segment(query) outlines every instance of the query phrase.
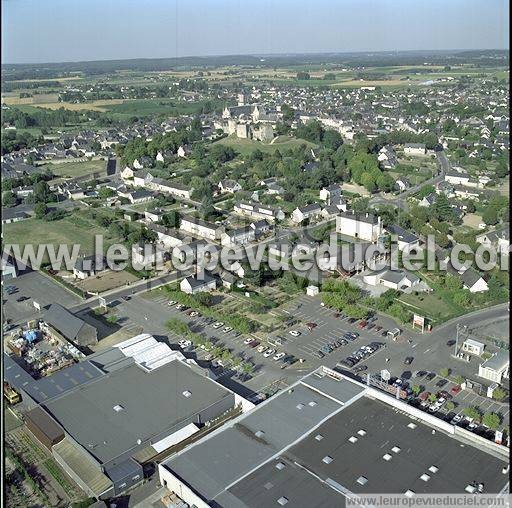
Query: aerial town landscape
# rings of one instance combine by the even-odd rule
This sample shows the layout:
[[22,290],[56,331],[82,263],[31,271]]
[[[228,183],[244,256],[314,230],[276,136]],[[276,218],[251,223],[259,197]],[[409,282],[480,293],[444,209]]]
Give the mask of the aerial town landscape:
[[[411,506],[415,499],[450,497],[435,506],[459,506],[455,500],[481,498],[490,506],[508,506],[510,433],[509,326],[509,63],[507,2],[474,0],[465,15],[474,32],[461,31],[459,42],[436,41],[437,30],[416,45],[360,47],[346,43],[308,52],[305,46],[262,46],[177,50],[179,39],[162,57],[151,52],[161,24],[181,6],[184,27],[205,31],[211,15],[221,32],[237,18],[257,11],[219,0],[217,7],[231,20],[226,25],[207,2],[194,0],[206,13],[198,22],[181,2],[154,2],[163,19],[145,34],[146,53],[133,53],[134,43],[112,33],[120,51],[112,55],[85,33],[63,31],[45,53],[45,29],[35,43],[39,18],[49,20],[50,13],[25,1],[4,3],[1,95],[3,424],[4,504],[9,507],[263,508],[275,507]],[[63,17],[103,26],[96,9],[119,9],[119,1],[104,7],[94,0],[88,13],[76,2]],[[408,17],[440,12],[440,0],[421,10],[411,7]],[[308,23],[305,2],[298,0],[294,23]],[[480,8],[496,35],[496,43],[479,24]],[[134,5],[119,13],[118,23],[133,23]],[[335,9],[346,7],[363,29],[352,0],[342,0]],[[246,18],[234,31],[254,35]],[[20,30],[33,39],[27,47],[15,33]],[[499,28],[491,23],[507,12]]]

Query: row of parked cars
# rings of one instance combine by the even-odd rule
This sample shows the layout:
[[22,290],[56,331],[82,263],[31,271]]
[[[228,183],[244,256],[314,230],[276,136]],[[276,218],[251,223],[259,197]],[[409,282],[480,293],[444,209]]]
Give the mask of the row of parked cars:
[[[362,360],[366,359],[380,349],[384,344],[374,341],[368,345],[364,345],[347,357],[338,363],[343,367],[347,367],[350,369],[356,366]],[[367,366],[359,366],[354,369],[354,372],[360,372],[366,370]]]

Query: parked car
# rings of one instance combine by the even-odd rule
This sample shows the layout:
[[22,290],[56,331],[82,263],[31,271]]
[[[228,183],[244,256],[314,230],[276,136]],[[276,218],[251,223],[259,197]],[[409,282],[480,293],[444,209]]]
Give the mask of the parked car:
[[225,333],[228,333],[233,330],[233,329],[234,328],[228,326],[224,327],[222,331]]
[[17,302],[21,302],[25,301],[29,299],[29,297],[25,296],[21,296],[16,299]]
[[457,395],[461,390],[461,386],[459,385],[454,385],[450,390],[450,391],[453,395]]
[[369,325],[368,323],[367,330],[370,330],[374,328],[376,326],[372,323],[370,323]]
[[349,318],[348,321],[348,323],[353,324],[358,320],[355,318]]
[[441,388],[447,384],[449,382],[445,379],[440,379],[436,384],[436,386]]
[[425,376],[428,373],[425,371],[419,371],[415,374],[415,378],[416,377],[420,378]]
[[244,340],[244,344],[247,345],[251,344],[254,340],[254,339],[250,337]]
[[308,322],[307,324],[306,322],[306,327],[307,327],[309,331],[311,331],[318,326],[316,323],[312,322]]
[[409,356],[405,358],[404,363],[404,364],[409,365],[412,363],[414,358]]
[[455,345],[456,341],[454,340],[448,340],[446,344],[446,345],[450,347],[454,345]]
[[312,354],[318,358],[320,358],[320,359],[324,357],[325,356],[323,352],[319,350],[312,353]]
[[451,420],[450,423],[451,425],[455,425],[461,422],[463,418],[464,417],[460,414],[456,414]]
[[199,316],[199,312],[197,311],[193,311],[189,313],[190,317],[195,317]]
[[436,375],[435,373],[431,372],[427,374],[426,379],[426,380],[430,381],[434,379]]
[[290,330],[289,333],[291,335],[294,337],[297,337],[301,335],[301,332],[300,332],[296,330]]
[[260,345],[260,341],[256,340],[253,340],[249,345],[249,347],[254,348]]
[[376,333],[377,332],[380,332],[381,331],[383,327],[381,325],[377,325],[375,328]]
[[359,322],[358,326],[359,328],[363,329],[367,326],[368,322],[365,320],[363,320]]
[[263,353],[263,355],[266,359],[267,358],[271,356],[277,352],[273,349],[269,349]]
[[215,329],[218,329],[222,327],[223,325],[224,327],[224,323],[222,322],[216,322],[211,326]]
[[286,353],[282,352],[278,352],[280,353],[275,354],[273,358],[274,361],[278,361],[285,357],[286,355]]
[[263,353],[267,348],[265,345],[261,345],[257,348],[257,352],[259,353]]
[[173,306],[177,304],[177,302],[173,300],[169,300],[167,305],[169,306]]

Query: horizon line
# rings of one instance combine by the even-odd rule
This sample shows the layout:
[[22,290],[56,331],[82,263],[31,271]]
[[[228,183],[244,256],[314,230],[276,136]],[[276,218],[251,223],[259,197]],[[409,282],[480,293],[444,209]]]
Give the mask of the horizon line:
[[222,57],[251,57],[260,58],[310,56],[324,56],[374,54],[379,55],[393,53],[428,53],[432,54],[437,53],[456,52],[479,51],[498,51],[509,52],[511,48],[448,48],[446,49],[417,49],[373,50],[337,51],[292,52],[272,53],[251,53],[229,54],[201,55],[190,55],[159,57],[110,58],[91,60],[76,60],[56,61],[34,62],[14,62],[6,63],[2,62],[1,66],[48,65],[71,64],[83,64],[99,62],[126,62],[138,60],[164,60],[194,58],[212,59]]

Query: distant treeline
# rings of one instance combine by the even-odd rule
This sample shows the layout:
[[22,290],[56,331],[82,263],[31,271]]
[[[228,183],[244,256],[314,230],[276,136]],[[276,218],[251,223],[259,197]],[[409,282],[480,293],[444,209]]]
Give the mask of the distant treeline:
[[295,55],[228,55],[224,56],[118,60],[35,64],[2,64],[2,80],[10,81],[34,78],[56,78],[80,72],[86,75],[98,75],[111,73],[121,70],[127,70],[144,72],[155,71],[202,69],[233,65],[274,68],[313,64],[342,64],[349,67],[366,66],[393,66],[406,65],[421,66],[425,62],[436,65],[450,65],[464,63],[471,63],[484,67],[494,67],[508,65],[509,50],[477,50],[472,51],[428,51],[321,54]]
[[60,82],[56,81],[35,82],[25,81],[12,81],[8,82],[2,82],[2,92],[9,92],[20,89],[36,89],[42,87],[54,88],[58,88],[62,86]]

